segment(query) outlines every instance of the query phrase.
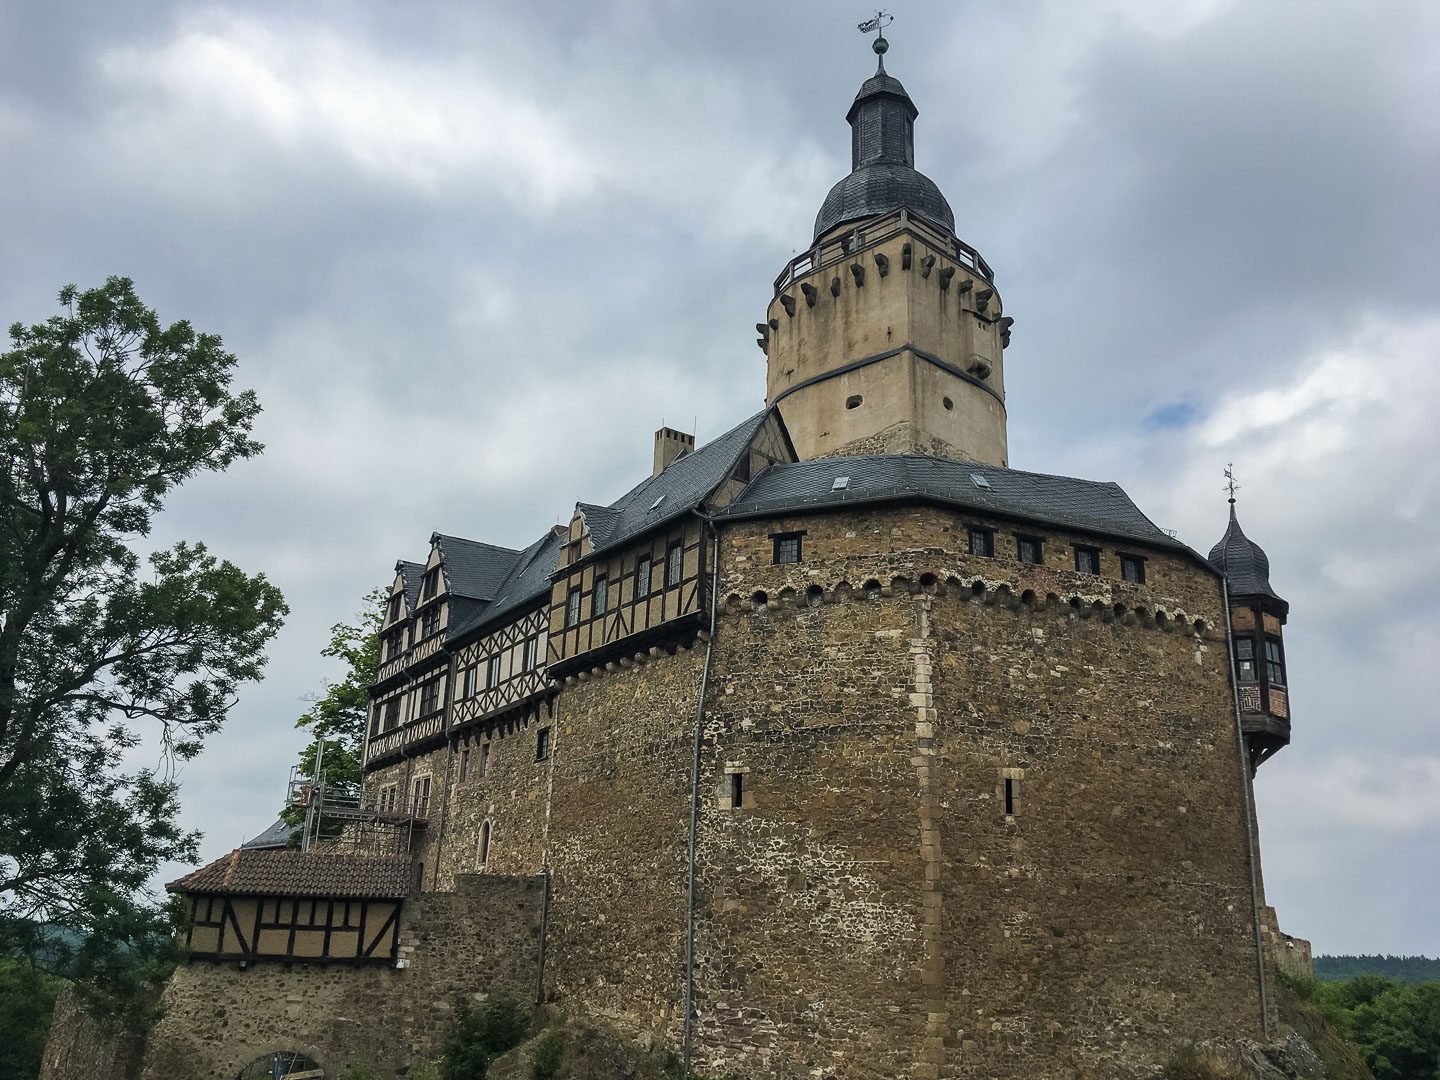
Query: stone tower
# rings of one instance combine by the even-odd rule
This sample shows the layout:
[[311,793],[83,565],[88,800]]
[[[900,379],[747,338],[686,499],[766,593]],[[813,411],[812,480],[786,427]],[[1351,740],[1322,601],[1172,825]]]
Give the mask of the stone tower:
[[1291,724],[1282,630],[1288,619],[1289,603],[1278,595],[1269,582],[1269,560],[1264,550],[1244,534],[1238,522],[1232,493],[1228,530],[1211,550],[1208,557],[1224,574],[1229,602],[1229,617],[1237,697],[1252,770],[1291,742]]
[[914,168],[913,124],[918,111],[900,81],[884,72],[883,57],[877,73],[863,83],[846,117],[852,129],[852,171],[831,188],[816,218],[812,247],[789,262],[777,279],[766,322],[757,327],[768,359],[767,404],[778,406],[801,459],[860,454],[910,453],[1008,466],[1002,355],[1014,320],[1004,314],[992,271],[978,252],[955,236],[953,211],[935,183]]

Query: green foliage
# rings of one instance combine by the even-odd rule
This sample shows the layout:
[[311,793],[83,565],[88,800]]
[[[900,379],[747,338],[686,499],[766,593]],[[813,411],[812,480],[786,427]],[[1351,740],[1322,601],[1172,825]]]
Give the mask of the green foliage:
[[466,1002],[461,1003],[455,1024],[447,1040],[440,1070],[441,1080],[484,1080],[490,1063],[497,1057],[521,1043],[526,1036],[531,1020],[529,1012],[513,997],[503,993],[491,995],[477,1008]]
[[1377,1080],[1437,1080],[1440,1076],[1440,981],[1411,986],[1375,975],[1362,975],[1348,980],[1320,982],[1289,980],[1286,986],[1302,1000],[1314,1006],[1359,1054]]
[[[260,677],[266,647],[288,612],[279,591],[261,575],[249,575],[196,543],[180,542],[142,557],[134,551],[173,488],[195,475],[222,470],[262,449],[248,436],[259,407],[252,392],[229,390],[235,359],[215,336],[197,332],[185,321],[166,326],[139,300],[129,279],[110,278],[101,289],[61,291],[62,312],[41,324],[11,327],[11,350],[0,354],[0,937],[12,948],[36,945],[35,926],[67,927],[83,944],[63,958],[84,980],[111,981],[110,1002],[129,1000],[137,982],[163,969],[172,916],[156,906],[145,885],[164,861],[195,861],[197,836],[180,828],[170,763],[191,758],[221,725],[241,684]],[[125,772],[121,758],[144,743],[162,749],[165,767]]]
[[42,971],[27,960],[0,958],[0,1076],[12,1080],[33,1080],[38,1076],[51,1016],[61,980]]
[[407,1080],[441,1080],[441,1074],[438,1062],[426,1061],[414,1067],[406,1074]]
[[1315,978],[1322,981],[1344,980],[1363,975],[1378,975],[1395,981],[1412,985],[1432,981],[1440,981],[1440,959],[1416,955],[1360,955],[1315,956],[1312,962]]
[[[324,740],[323,770],[331,795],[356,796],[361,790],[363,742],[368,713],[368,693],[379,666],[380,646],[379,632],[388,599],[388,590],[378,588],[367,593],[353,622],[332,625],[330,642],[321,655],[344,662],[345,673],[341,681],[328,683],[325,691],[296,722],[296,727],[309,732],[311,739],[299,758],[301,774],[313,777],[319,740]],[[286,807],[281,816],[291,825],[299,826],[305,811]]]
[[378,1073],[371,1063],[360,1061],[353,1061],[344,1065],[338,1073],[337,1080],[378,1080]]
[[563,1037],[557,1033],[551,1032],[546,1034],[537,1041],[532,1052],[532,1080],[552,1080],[558,1073],[565,1054],[565,1045]]

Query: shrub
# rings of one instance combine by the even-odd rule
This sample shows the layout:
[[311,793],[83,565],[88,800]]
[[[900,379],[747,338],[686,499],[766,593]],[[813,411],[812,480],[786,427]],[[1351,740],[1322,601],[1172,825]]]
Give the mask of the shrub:
[[1186,1044],[1177,1048],[1166,1063],[1160,1075],[1162,1080],[1240,1080],[1240,1075],[1235,1068],[1206,1055],[1192,1044]]
[[532,1080],[552,1080],[557,1075],[564,1056],[565,1048],[563,1038],[554,1032],[544,1035],[536,1044],[532,1054]]
[[496,1057],[515,1047],[525,1038],[530,1020],[529,1012],[512,996],[502,993],[489,996],[478,1008],[462,1001],[455,1024],[446,1043],[444,1056],[439,1069],[441,1080],[484,1080],[490,1063]]

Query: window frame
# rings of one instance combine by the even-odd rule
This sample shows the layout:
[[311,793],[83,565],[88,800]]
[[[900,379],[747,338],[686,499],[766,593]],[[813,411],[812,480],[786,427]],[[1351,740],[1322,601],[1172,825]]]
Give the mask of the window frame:
[[[1023,564],[1044,566],[1044,538],[1037,535],[1016,533],[1015,537],[1016,541],[1016,559]],[[1025,557],[1024,550],[1026,544],[1034,545],[1035,559],[1029,559]]]
[[580,625],[581,594],[581,588],[576,584],[567,590],[564,615],[564,625],[567,629]]
[[[1259,665],[1255,647],[1256,643],[1253,634],[1238,634],[1233,636],[1232,643],[1234,649],[1236,676],[1238,683],[1255,684],[1260,682]],[[1248,648],[1248,655],[1244,654]],[[1248,677],[1246,672],[1248,664]]]
[[595,576],[592,588],[592,617],[598,617],[603,615],[609,610],[610,584],[608,574],[603,574]]
[[[1278,635],[1264,634],[1264,652],[1263,661],[1265,665],[1266,680],[1268,685],[1283,689],[1288,686],[1284,656],[1283,641]],[[1272,659],[1272,646],[1275,653]]]
[[522,648],[521,667],[523,671],[529,671],[538,667],[539,645],[539,635],[531,635],[525,639]]
[[[970,555],[980,557],[993,558],[995,551],[995,529],[992,527],[974,524],[967,524],[967,550]],[[980,543],[977,551],[977,539]]]
[[[772,565],[793,565],[801,563],[804,558],[804,531],[792,531],[788,532],[771,534],[772,546]],[[784,558],[787,546],[793,544],[794,558]]]
[[[1089,574],[1095,576],[1101,576],[1101,550],[1097,547],[1080,544],[1074,544],[1074,566],[1077,573]],[[1093,570],[1081,565],[1082,555],[1087,556],[1093,560]]]
[[651,589],[653,570],[653,559],[649,553],[638,557],[635,573],[635,596],[636,600],[648,597],[651,593]]
[[682,538],[671,543],[667,547],[665,588],[669,589],[683,584],[684,576],[683,560],[684,556],[684,542]]
[[551,728],[548,724],[537,729],[536,736],[536,762],[548,761],[550,755],[550,744]]
[[498,687],[502,680],[502,655],[499,651],[488,655],[486,661],[486,690],[492,690]]
[[422,614],[422,628],[421,639],[427,639],[440,632],[440,617],[441,613],[439,604],[434,604]]
[[[1127,552],[1118,552],[1120,563],[1121,580],[1131,584],[1146,584],[1147,579],[1146,562],[1146,557]],[[1135,576],[1131,577],[1128,573],[1133,569]]]

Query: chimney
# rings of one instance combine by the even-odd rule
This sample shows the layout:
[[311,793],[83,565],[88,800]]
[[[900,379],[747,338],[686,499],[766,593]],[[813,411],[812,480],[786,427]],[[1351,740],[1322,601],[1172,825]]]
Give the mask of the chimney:
[[687,434],[668,427],[663,427],[655,432],[654,453],[654,460],[652,476],[657,476],[678,457],[683,453],[693,451],[695,447],[695,435]]

